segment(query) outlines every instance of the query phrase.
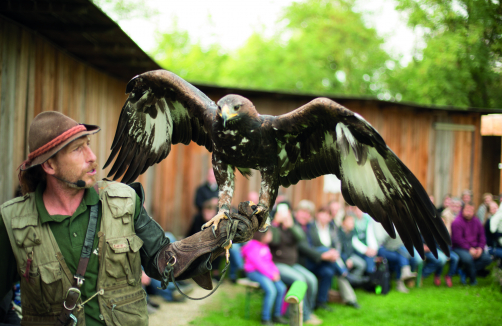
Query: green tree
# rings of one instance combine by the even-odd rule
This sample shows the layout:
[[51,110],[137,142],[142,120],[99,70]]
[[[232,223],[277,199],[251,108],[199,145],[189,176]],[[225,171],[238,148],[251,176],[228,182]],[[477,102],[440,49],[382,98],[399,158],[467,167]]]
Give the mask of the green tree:
[[260,33],[253,34],[242,47],[233,53],[224,54],[217,45],[204,49],[197,43],[192,42],[186,33],[178,31],[163,35],[154,54],[160,64],[187,79],[194,81],[260,89],[333,94],[376,95],[390,99],[390,94],[386,89],[386,81],[387,71],[395,65],[387,53],[381,49],[383,41],[372,28],[365,27],[361,15],[352,11],[354,0],[336,0],[330,1],[310,0],[300,3],[294,3],[286,9],[282,18],[278,23],[281,27],[273,37],[267,38]]
[[397,9],[408,13],[410,26],[424,29],[427,46],[407,67],[395,71],[389,83],[391,90],[402,94],[403,100],[428,104],[479,107],[502,107],[502,77],[501,73],[502,37],[502,3],[498,0],[398,0]]

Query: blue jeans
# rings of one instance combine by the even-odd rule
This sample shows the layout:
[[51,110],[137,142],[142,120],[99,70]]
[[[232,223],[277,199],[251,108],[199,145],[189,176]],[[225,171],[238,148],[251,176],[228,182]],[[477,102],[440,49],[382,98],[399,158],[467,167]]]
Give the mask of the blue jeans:
[[283,299],[286,291],[286,287],[284,283],[280,280],[276,282],[273,281],[269,278],[257,271],[247,273],[247,277],[251,280],[259,283],[265,294],[263,301],[262,312],[262,320],[271,320],[271,312],[273,307],[273,316],[276,317],[281,316],[281,311]]
[[387,259],[389,265],[389,269],[390,271],[394,271],[396,274],[396,278],[398,281],[401,277],[401,270],[403,266],[411,265],[410,264],[409,259],[396,251],[391,251],[381,247],[378,251],[378,256],[381,256]]
[[447,259],[446,255],[442,252],[438,250],[438,258],[436,259],[432,253],[433,252],[429,252],[425,253],[426,260],[423,269],[423,271],[422,275],[424,279],[425,278],[431,274],[434,273],[435,276],[440,276],[447,261]]
[[362,258],[363,258],[366,263],[366,273],[370,274],[374,272],[375,270],[375,266],[374,257],[369,257],[356,251],[355,254]]
[[502,248],[496,247],[489,247],[488,251],[490,255],[492,255],[498,258],[502,258]]
[[[451,250],[451,247],[450,249],[450,261],[449,259],[450,264],[449,268],[448,273],[447,275],[451,277],[455,275],[457,273],[457,269],[459,262],[460,259],[457,253]],[[437,252],[441,252],[442,254],[442,250]]]
[[455,248],[453,252],[457,253],[463,266],[463,269],[467,276],[469,276],[471,283],[476,280],[476,272],[483,269],[491,263],[491,259],[489,255],[484,251],[478,259],[474,260],[470,254],[468,250],[463,249],[459,248]]
[[243,260],[241,252],[241,245],[240,243],[237,243],[233,244],[229,251],[230,253],[229,264],[230,262],[229,271],[229,276],[231,280],[236,280],[238,271],[243,269]]
[[329,262],[323,261],[320,263],[316,264],[308,260],[307,267],[319,278],[319,285],[317,297],[317,303],[326,303],[328,299],[328,293],[331,288],[334,275],[341,275],[346,269],[342,268],[334,262]]
[[291,285],[294,281],[299,280],[307,283],[307,292],[304,301],[303,310],[304,322],[310,318],[311,313],[315,306],[315,302],[318,290],[318,281],[315,275],[303,266],[299,264],[295,264],[291,266],[286,264],[280,263],[276,263],[276,265],[279,270],[281,276],[281,280],[287,285]]
[[176,290],[175,286],[171,281],[165,290],[160,289],[161,285],[161,282],[155,279],[151,278],[150,284],[147,287],[147,293],[154,295],[158,295],[165,299],[167,301],[173,301],[173,299],[172,292]]

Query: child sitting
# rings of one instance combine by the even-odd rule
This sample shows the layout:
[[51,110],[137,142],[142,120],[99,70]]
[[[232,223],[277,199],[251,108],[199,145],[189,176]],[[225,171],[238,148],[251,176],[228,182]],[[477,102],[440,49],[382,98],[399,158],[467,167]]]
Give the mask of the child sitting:
[[[272,325],[275,323],[284,324],[288,323],[287,319],[281,316],[281,310],[283,299],[286,289],[285,284],[281,281],[279,272],[272,260],[272,256],[268,244],[272,239],[272,234],[270,230],[264,233],[256,232],[251,240],[242,247],[242,253],[244,260],[244,270],[250,280],[258,282],[265,293],[262,309],[262,325]],[[273,316],[271,319],[271,313],[273,307]]]

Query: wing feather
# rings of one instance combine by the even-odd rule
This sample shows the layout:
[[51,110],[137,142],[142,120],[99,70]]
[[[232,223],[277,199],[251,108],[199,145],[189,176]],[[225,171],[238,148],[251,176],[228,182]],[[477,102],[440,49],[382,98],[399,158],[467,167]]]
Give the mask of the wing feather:
[[134,78],[129,82],[126,88],[129,96],[121,111],[110,154],[105,164],[104,169],[117,157],[108,175],[116,180],[123,175],[122,182],[127,183],[131,182],[150,167],[166,158],[170,151],[172,144],[182,143],[187,145],[192,141],[212,151],[213,147],[211,128],[212,122],[217,110],[216,104],[195,87],[173,73],[163,70],[158,70],[145,73]]
[[355,205],[381,223],[384,229],[395,239],[397,231],[409,252],[413,255],[415,247],[421,256],[424,256],[421,234],[434,255],[437,255],[436,241],[445,253],[449,253],[448,246],[451,242],[449,235],[440,217],[436,216],[435,209],[426,192],[418,180],[389,148],[375,129],[361,117],[329,99],[319,98],[290,113],[276,117],[272,124],[279,147],[279,153],[285,152],[279,160],[280,184],[286,187],[301,180],[311,179],[325,174],[332,173],[338,176],[342,183],[342,194],[349,205]]

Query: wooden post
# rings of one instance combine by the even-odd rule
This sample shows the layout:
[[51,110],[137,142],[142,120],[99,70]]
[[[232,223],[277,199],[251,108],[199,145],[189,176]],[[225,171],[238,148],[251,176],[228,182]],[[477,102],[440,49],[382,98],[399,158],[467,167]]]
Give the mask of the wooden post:
[[306,282],[300,281],[295,281],[290,288],[285,297],[285,301],[290,304],[290,326],[303,326],[303,299],[306,293],[307,287]]

